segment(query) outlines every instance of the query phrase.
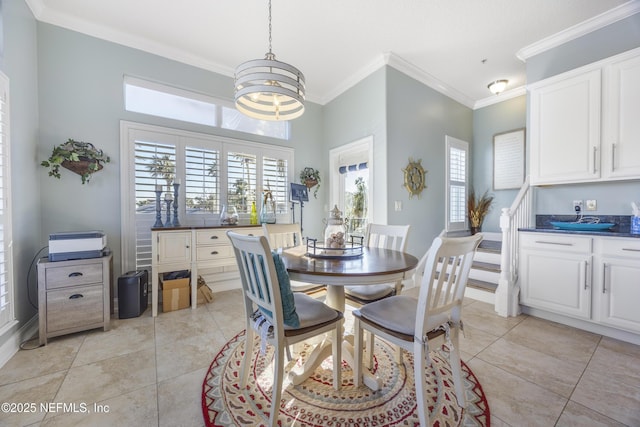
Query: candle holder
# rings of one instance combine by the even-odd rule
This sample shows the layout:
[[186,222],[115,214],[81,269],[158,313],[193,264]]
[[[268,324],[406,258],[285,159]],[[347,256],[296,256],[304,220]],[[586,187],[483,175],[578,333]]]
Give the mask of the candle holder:
[[165,227],[172,227],[171,214],[171,206],[172,200],[169,198],[165,198],[166,208],[166,216]]
[[161,198],[162,190],[156,188],[155,192],[156,196],[156,220],[153,226],[155,228],[164,226],[161,219]]
[[180,185],[181,184],[173,182],[174,191],[173,210],[174,215],[173,219],[173,223],[172,223],[174,227],[179,227],[180,223],[178,217],[178,190]]

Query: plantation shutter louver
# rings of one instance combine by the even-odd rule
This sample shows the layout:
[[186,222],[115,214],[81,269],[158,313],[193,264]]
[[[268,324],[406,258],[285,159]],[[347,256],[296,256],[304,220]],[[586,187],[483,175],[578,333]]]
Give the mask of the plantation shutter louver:
[[5,75],[0,72],[0,329],[14,321],[13,292],[13,284],[11,260],[11,249],[12,241],[9,188],[10,190],[9,154],[9,82]]

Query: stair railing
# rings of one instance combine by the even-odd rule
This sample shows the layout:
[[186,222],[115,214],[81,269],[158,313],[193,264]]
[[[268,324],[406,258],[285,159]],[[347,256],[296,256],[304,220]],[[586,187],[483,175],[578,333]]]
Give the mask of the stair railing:
[[501,273],[496,294],[495,311],[502,317],[516,316],[520,313],[519,300],[519,290],[516,286],[518,275],[518,260],[519,238],[518,228],[526,228],[531,227],[532,219],[532,194],[529,183],[529,178],[527,177],[510,208],[503,208],[500,219],[500,226],[502,233],[501,264]]

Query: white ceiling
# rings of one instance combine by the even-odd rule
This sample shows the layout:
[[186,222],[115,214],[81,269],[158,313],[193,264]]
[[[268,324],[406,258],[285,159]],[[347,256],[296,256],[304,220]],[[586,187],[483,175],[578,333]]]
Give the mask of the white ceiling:
[[[322,104],[326,103],[381,66],[387,63],[472,108],[524,93],[525,63],[516,56],[530,56],[542,49],[575,37],[628,15],[630,10],[638,11],[639,0],[297,0],[272,0],[273,51],[278,59],[296,66],[306,75],[308,100]],[[262,58],[268,49],[267,0],[26,0],[37,19],[230,76],[237,65],[247,60]],[[509,89],[498,98],[488,93],[487,84],[497,79],[509,79]]]

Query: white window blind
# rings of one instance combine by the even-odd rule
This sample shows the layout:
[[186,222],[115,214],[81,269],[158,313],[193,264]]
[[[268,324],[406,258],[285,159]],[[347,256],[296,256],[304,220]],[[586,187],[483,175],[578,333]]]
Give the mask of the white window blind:
[[[162,193],[161,197],[162,201],[168,192],[172,193],[171,185],[175,177],[176,147],[151,141],[135,140],[134,145],[135,171],[134,180],[136,212],[135,219],[135,239],[136,255],[135,270],[150,269],[151,265],[151,235],[150,230],[156,220],[156,189],[160,189]],[[164,205],[161,205],[161,220],[165,222],[165,212]]]
[[220,151],[194,147],[186,147],[186,164],[185,169],[186,181],[184,190],[186,193],[186,207],[187,215],[204,215],[220,212],[220,184],[219,180],[220,158]]
[[[174,183],[178,183],[178,215],[181,226],[218,226],[222,203],[236,208],[241,223],[248,224],[252,202],[256,201],[257,209],[261,208],[262,190],[269,187],[277,204],[277,222],[290,222],[290,212],[287,206],[289,186],[291,179],[293,153],[292,149],[161,127],[128,122],[121,122],[122,225],[123,271],[149,269],[151,265],[151,229],[157,222],[156,203],[156,187],[161,191],[161,206],[160,221],[164,225],[167,220],[165,198],[168,194],[175,200]],[[174,215],[173,204],[170,211],[173,221]]]
[[447,174],[446,178],[447,184],[447,231],[453,231],[465,230],[466,226],[466,210],[468,177],[468,143],[448,136],[446,137],[447,155]]
[[12,245],[10,197],[10,189],[9,150],[10,146],[9,133],[9,80],[4,74],[0,73],[0,330],[14,321],[12,261],[11,251]]

